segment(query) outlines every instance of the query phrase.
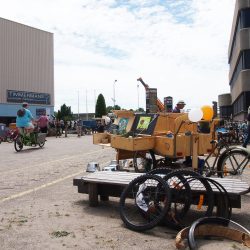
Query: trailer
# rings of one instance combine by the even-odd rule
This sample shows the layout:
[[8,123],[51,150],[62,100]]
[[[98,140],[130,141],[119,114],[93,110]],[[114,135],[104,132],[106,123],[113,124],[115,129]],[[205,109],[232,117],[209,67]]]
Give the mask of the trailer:
[[117,127],[115,130],[103,133],[98,133],[93,135],[93,144],[110,146],[116,150],[116,160],[133,159],[133,165],[139,165],[142,160],[150,158],[154,168],[163,165],[167,165],[169,163],[188,156],[192,156],[192,165],[193,169],[198,169],[198,156],[210,153],[213,146],[210,142],[216,138],[215,126],[218,121],[214,120],[210,122],[210,129],[209,133],[203,133],[198,130],[198,124],[189,121],[187,113],[167,113],[145,114],[137,114],[131,111],[114,111],[116,116],[114,123]]

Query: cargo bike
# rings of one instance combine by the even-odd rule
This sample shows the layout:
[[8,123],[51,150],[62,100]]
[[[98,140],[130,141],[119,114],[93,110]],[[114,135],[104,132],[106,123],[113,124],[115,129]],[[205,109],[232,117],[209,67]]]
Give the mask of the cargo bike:
[[120,110],[122,111],[114,111],[116,118],[112,126],[107,132],[94,134],[93,139],[94,144],[110,146],[116,150],[116,158],[117,162],[129,159],[136,172],[147,172],[153,169],[164,167],[179,168],[183,166],[181,159],[185,159],[185,157],[192,157],[192,166],[193,170],[198,171],[206,176],[210,176],[215,173],[220,177],[237,177],[242,176],[243,171],[249,171],[250,152],[242,147],[236,146],[229,146],[223,140],[219,140],[218,135],[216,132],[216,127],[219,121],[215,119],[205,123],[209,125],[209,130],[203,132],[200,128],[204,121],[196,122],[191,122],[188,117],[188,113],[168,113],[146,114],[136,114],[130,111]]

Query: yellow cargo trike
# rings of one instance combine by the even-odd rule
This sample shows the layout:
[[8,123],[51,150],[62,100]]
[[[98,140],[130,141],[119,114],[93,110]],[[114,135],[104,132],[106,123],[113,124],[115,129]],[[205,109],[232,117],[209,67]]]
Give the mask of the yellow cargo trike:
[[94,134],[93,139],[94,144],[111,146],[113,148],[117,150],[116,159],[118,161],[128,159],[132,159],[132,164],[136,171],[141,171],[148,170],[159,167],[165,167],[179,165],[175,164],[179,159],[183,159],[188,156],[192,156],[192,165],[193,169],[198,169],[198,156],[210,153],[212,149],[212,144],[210,143],[215,137],[215,121],[210,122],[210,129],[208,133],[203,133],[198,130],[198,123],[190,122],[187,113],[167,113],[145,114],[136,114],[132,111],[120,110],[114,112],[116,116],[116,119],[107,132]]

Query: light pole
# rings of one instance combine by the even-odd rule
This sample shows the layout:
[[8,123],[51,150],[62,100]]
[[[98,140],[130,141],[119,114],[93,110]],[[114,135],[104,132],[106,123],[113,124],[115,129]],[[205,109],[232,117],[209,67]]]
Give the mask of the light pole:
[[139,84],[137,84],[137,96],[138,108],[138,112],[139,110]]
[[115,84],[117,81],[116,79],[113,84],[113,97],[114,107],[115,109],[115,101],[116,103],[115,96]]
[[77,91],[78,93],[78,121],[79,119],[79,90]]

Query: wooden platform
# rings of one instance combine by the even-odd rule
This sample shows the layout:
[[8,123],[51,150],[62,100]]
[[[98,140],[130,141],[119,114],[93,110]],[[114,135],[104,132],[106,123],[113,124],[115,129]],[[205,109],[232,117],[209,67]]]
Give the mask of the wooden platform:
[[[84,193],[89,195],[89,202],[90,206],[98,206],[98,196],[100,195],[101,200],[108,200],[108,196],[116,197],[120,197],[124,187],[128,185],[130,181],[139,176],[143,174],[139,173],[134,173],[114,171],[115,172],[107,171],[100,171],[98,172],[94,172],[81,177],[77,177],[73,179],[73,185],[78,187],[78,193]],[[227,191],[229,195],[230,200],[232,207],[237,208],[241,208],[241,195],[250,192],[249,186],[247,183],[237,179],[221,178],[211,178],[213,179],[221,184]],[[215,186],[211,185],[214,191],[215,195],[215,204],[217,207],[219,206],[220,194]],[[203,192],[202,187],[199,186],[197,181],[197,185],[192,185],[192,190]]]

